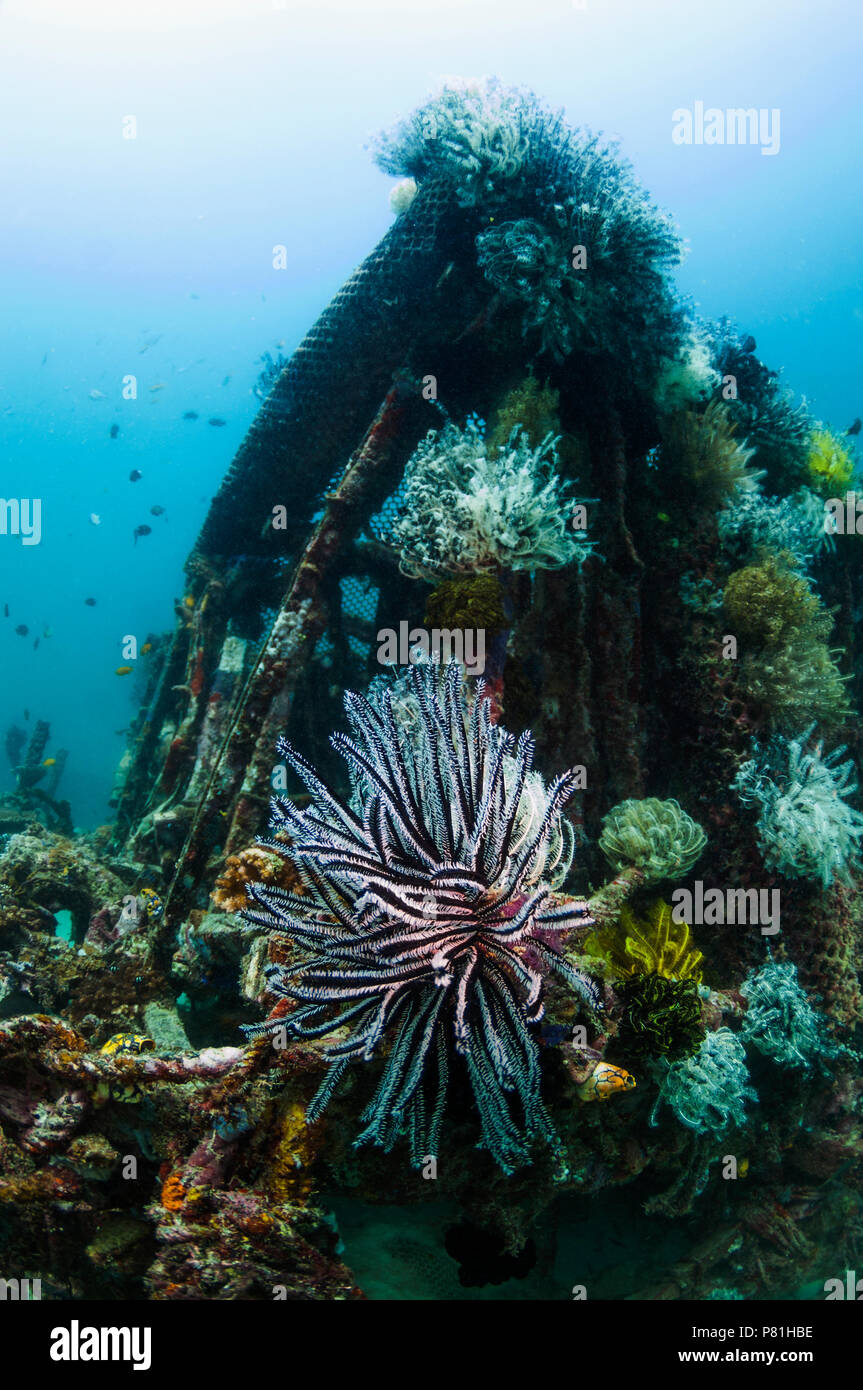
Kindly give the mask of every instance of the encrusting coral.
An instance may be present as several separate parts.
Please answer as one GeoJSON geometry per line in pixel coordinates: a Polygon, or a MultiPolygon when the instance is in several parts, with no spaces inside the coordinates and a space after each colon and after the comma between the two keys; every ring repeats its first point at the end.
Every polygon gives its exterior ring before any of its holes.
{"type": "Polygon", "coordinates": [[[559,358],[576,351],[607,354],[627,363],[631,373],[649,381],[658,358],[675,359],[685,335],[683,319],[668,279],[668,270],[681,260],[682,242],[672,220],[652,203],[613,143],[567,127],[561,113],[551,113],[533,94],[490,81],[448,82],[436,96],[376,142],[376,160],[387,173],[413,176],[421,187],[428,179],[450,180],[462,207],[493,207],[504,199],[523,214],[500,220],[477,238],[479,265],[501,296],[521,308],[523,333],[540,348],[559,358]]]}
{"type": "Polygon", "coordinates": [[[494,574],[480,574],[473,576],[466,576],[443,581],[428,598],[424,619],[425,625],[432,628],[456,630],[483,629],[487,637],[510,626],[504,610],[500,582],[494,574]]]}
{"type": "Polygon", "coordinates": [[[781,1297],[856,1257],[863,1225],[859,1055],[863,815],[851,807],[860,730],[849,718],[847,753],[807,742],[810,719],[836,720],[861,685],[859,564],[853,539],[824,532],[824,498],[848,477],[849,439],[825,438],[738,332],[699,324],[666,278],[680,242],[610,148],[494,82],[447,87],[386,142],[382,158],[403,175],[393,224],[289,360],[266,358],[256,392],[267,399],[200,532],[175,633],[150,654],[151,676],[116,783],[117,822],[96,836],[43,834],[41,733],[25,761],[38,784],[0,805],[0,1170],[4,1273],[43,1275],[45,1296],[72,1299],[339,1299],[373,1294],[381,1269],[356,1257],[352,1225],[389,1263],[381,1196],[406,1225],[451,1206],[515,1251],[547,1231],[556,1197],[634,1216],[625,1252],[590,1284],[591,1298],[781,1297]],[[696,984],[705,962],[658,895],[694,872],[704,849],[704,877],[745,897],[778,881],[783,906],[774,967],[757,930],[697,933],[715,988],[696,984]],[[485,627],[492,636],[484,691],[432,666],[379,676],[376,626],[420,617],[437,627],[485,627]],[[399,476],[422,440],[433,463],[398,573],[372,519],[405,503],[399,476]],[[285,754],[296,802],[275,803],[276,844],[245,849],[263,829],[279,733],[309,755],[285,754]],[[270,527],[273,459],[292,460],[287,531],[270,527]],[[545,766],[575,768],[549,785],[498,722],[532,728],[545,766]],[[349,699],[350,733],[322,750],[345,686],[367,692],[349,699]],[[591,492],[589,532],[575,532],[577,479],[591,492]],[[732,1150],[746,1183],[727,1184],[714,1165],[732,1150]],[[447,409],[417,389],[423,371],[435,372],[447,409]],[[261,1018],[263,1035],[237,1047],[238,1028],[261,1018]],[[726,628],[740,638],[737,664],[720,652],[726,628]],[[695,819],[645,791],[683,795],[695,819]],[[834,613],[846,682],[828,645],[834,613]],[[610,881],[588,889],[604,852],[610,881]],[[338,1260],[337,1210],[352,1274],[338,1260]],[[432,1184],[418,1162],[441,1155],[432,1184]],[[136,1182],[119,1178],[134,1155],[136,1182]]]}
{"type": "Polygon", "coordinates": [[[216,882],[212,895],[213,904],[226,912],[240,912],[248,906],[248,886],[253,883],[270,883],[297,891],[303,891],[298,876],[293,872],[290,864],[261,848],[253,845],[236,855],[228,856],[223,870],[216,882]]]}

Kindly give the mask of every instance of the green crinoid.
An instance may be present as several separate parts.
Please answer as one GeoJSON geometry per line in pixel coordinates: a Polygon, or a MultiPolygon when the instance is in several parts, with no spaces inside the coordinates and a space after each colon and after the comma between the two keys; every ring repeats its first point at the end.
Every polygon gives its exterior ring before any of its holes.
{"type": "Polygon", "coordinates": [[[621,992],[625,1011],[618,1035],[618,1041],[627,1059],[664,1057],[671,1061],[680,1060],[697,1052],[703,1040],[705,1032],[697,985],[694,979],[669,979],[657,974],[638,974],[628,979],[621,992]]]}
{"type": "Polygon", "coordinates": [[[629,799],[613,807],[604,818],[599,847],[617,873],[628,867],[639,869],[647,883],[683,878],[697,861],[707,842],[706,833],[681,807],[675,799],[664,800],[652,798],[629,799]]]}

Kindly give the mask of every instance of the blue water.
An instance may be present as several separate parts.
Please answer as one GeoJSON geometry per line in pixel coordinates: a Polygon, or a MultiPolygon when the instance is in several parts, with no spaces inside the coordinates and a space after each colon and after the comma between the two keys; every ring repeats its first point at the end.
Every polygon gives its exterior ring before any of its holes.
{"type": "MultiPolygon", "coordinates": [[[[645,184],[676,216],[693,249],[678,278],[707,316],[734,316],[818,416],[843,430],[861,410],[863,302],[858,251],[862,233],[859,9],[849,0],[734,0],[721,6],[682,0],[535,0],[438,0],[433,4],[210,0],[6,0],[0,6],[0,323],[0,495],[42,498],[42,544],[0,535],[0,604],[9,603],[10,619],[0,621],[0,727],[44,717],[70,757],[61,791],[82,828],[105,821],[112,776],[141,680],[117,675],[123,637],[172,629],[174,601],[184,593],[182,568],[214,492],[258,406],[253,387],[264,351],[288,353],[389,224],[388,181],[362,149],[364,140],[414,107],[446,76],[495,74],[565,108],[570,121],[617,134],[645,184]],[[672,111],[695,103],[781,109],[781,151],[773,158],[752,147],[678,147],[671,140],[672,111]],[[125,375],[138,377],[137,400],[121,399],[125,375]],[[287,247],[287,269],[272,269],[272,246],[287,247]],[[137,138],[123,139],[123,120],[137,118],[137,138]],[[133,545],[133,530],[143,522],[153,531],[133,545]]],[[[4,760],[0,790],[12,788],[4,760]]]]}

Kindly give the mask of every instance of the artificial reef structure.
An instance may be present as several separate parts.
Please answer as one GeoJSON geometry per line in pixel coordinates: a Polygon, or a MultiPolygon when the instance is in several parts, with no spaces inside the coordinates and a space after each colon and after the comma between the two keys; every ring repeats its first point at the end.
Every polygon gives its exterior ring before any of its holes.
{"type": "Polygon", "coordinates": [[[704,323],[672,287],[681,239],[612,145],[566,124],[532,95],[494,83],[453,83],[377,142],[376,159],[396,184],[393,224],[280,370],[210,509],[188,564],[174,632],[155,643],[147,692],[116,775],[113,825],[81,837],[30,807],[3,838],[0,862],[0,1224],[11,1262],[56,1297],[338,1299],[364,1296],[332,1210],[446,1209],[447,1245],[393,1237],[416,1297],[456,1297],[520,1274],[524,1297],[567,1297],[575,1275],[554,1263],[562,1229],[623,1208],[658,1235],[650,1259],[609,1258],[590,1298],[780,1298],[842,1272],[861,1240],[860,990],[862,816],[856,805],[863,667],[857,634],[863,596],[858,538],[824,522],[856,480],[852,442],[809,416],[734,325],[704,323]],[[485,676],[479,683],[415,638],[420,631],[484,634],[485,676]],[[380,636],[406,625],[420,651],[401,669],[380,664],[380,636]],[[464,1274],[481,1241],[492,1242],[483,1272],[464,1274]],[[72,919],[65,938],[50,928],[60,910],[72,919]]]}

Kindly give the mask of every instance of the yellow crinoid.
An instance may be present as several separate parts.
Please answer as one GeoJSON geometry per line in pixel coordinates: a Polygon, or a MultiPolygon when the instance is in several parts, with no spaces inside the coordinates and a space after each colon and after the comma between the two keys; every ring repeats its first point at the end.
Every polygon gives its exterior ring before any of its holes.
{"type": "Polygon", "coordinates": [[[625,979],[637,974],[655,974],[668,979],[701,981],[702,953],[693,946],[688,923],[673,921],[671,906],[658,897],[647,908],[645,913],[639,916],[627,905],[622,906],[618,924],[600,928],[592,933],[585,942],[586,954],[605,960],[614,976],[625,979]]]}
{"type": "Polygon", "coordinates": [[[843,492],[852,482],[855,470],[855,457],[843,440],[828,428],[819,425],[811,432],[807,465],[810,486],[823,495],[830,496],[843,492]]]}

